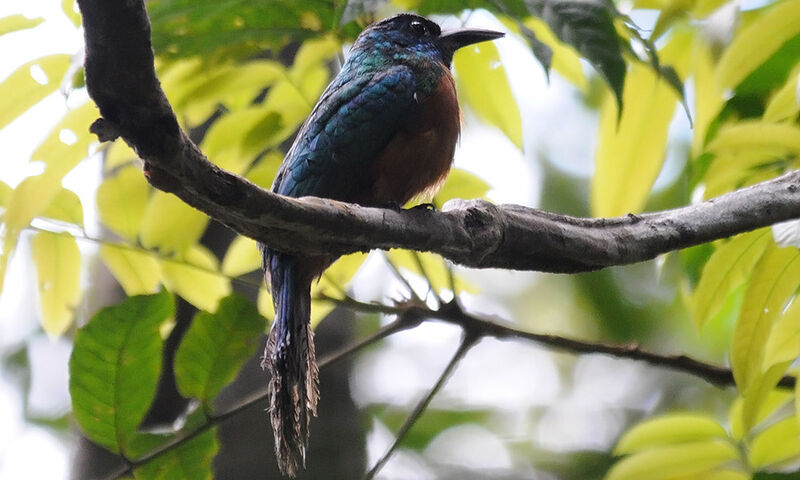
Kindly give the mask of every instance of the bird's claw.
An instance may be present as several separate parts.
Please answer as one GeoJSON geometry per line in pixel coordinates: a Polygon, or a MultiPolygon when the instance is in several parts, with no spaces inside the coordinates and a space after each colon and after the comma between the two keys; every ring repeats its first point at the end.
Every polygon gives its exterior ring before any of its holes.
{"type": "Polygon", "coordinates": [[[432,203],[428,202],[429,203],[425,203],[419,204],[411,208],[411,210],[421,210],[432,211],[436,211],[438,210],[436,206],[432,203]]]}

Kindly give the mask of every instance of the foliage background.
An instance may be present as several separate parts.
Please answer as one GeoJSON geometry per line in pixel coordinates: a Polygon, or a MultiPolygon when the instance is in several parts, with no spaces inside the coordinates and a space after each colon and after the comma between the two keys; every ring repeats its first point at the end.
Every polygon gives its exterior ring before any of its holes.
{"type": "MultiPolygon", "coordinates": [[[[577,215],[613,216],[688,204],[775,176],[795,166],[800,149],[797,99],[800,2],[642,1],[617,5],[561,0],[514,2],[397,1],[393,2],[228,2],[165,0],[149,2],[160,80],[180,119],[213,162],[268,187],[291,139],[338,65],[344,47],[368,20],[413,8],[450,26],[465,24],[507,29],[510,38],[458,53],[454,66],[466,122],[453,174],[436,200],[483,197],[577,215]],[[683,99],[674,76],[686,81],[683,99]]],[[[134,153],[121,143],[100,147],[86,128],[98,116],[82,86],[79,23],[71,1],[64,0],[45,21],[11,14],[0,21],[7,75],[0,85],[0,145],[5,156],[0,185],[2,224],[0,323],[1,401],[9,405],[7,428],[0,431],[0,476],[78,477],[108,475],[120,461],[108,451],[136,460],[171,437],[164,424],[189,431],[227,411],[264,383],[252,358],[272,312],[257,271],[259,263],[253,242],[232,235],[177,199],[147,186],[134,153]],[[69,394],[65,366],[71,350],[69,394]],[[32,461],[43,454],[55,463],[32,461]],[[242,370],[238,383],[223,389],[242,370]]],[[[671,254],[653,262],[573,276],[453,269],[434,256],[395,251],[343,258],[315,287],[314,322],[333,312],[317,336],[341,346],[386,324],[392,316],[335,307],[352,300],[385,304],[416,295],[431,309],[457,295],[467,311],[501,317],[521,328],[589,340],[639,343],[651,349],[733,366],[737,389],[716,389],[693,377],[600,356],[557,353],[516,341],[484,339],[467,356],[381,472],[382,478],[699,478],[706,479],[793,478],[800,455],[794,394],[774,387],[800,353],[800,306],[792,301],[800,281],[796,226],[790,224],[671,254]]],[[[415,403],[436,380],[458,344],[458,328],[426,322],[365,350],[322,384],[325,409],[315,424],[309,479],[318,468],[346,479],[374,465],[415,403]]],[[[264,476],[273,468],[267,422],[256,408],[251,421],[227,420],[132,471],[137,478],[201,478],[209,474],[213,457],[218,478],[264,476]],[[226,434],[225,426],[236,422],[235,435],[226,434]]]]}

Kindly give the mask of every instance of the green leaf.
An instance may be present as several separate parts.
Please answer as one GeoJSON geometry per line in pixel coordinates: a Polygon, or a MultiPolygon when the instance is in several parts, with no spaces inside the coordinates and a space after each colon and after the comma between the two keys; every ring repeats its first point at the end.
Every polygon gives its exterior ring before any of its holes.
{"type": "Polygon", "coordinates": [[[776,423],[757,435],[750,444],[749,455],[749,462],[755,469],[762,469],[766,467],[775,467],[800,457],[800,428],[797,417],[793,416],[776,423]]]}
{"type": "Polygon", "coordinates": [[[290,40],[302,40],[319,35],[321,30],[335,24],[337,19],[334,4],[329,2],[315,2],[311,5],[293,0],[275,0],[248,4],[244,9],[240,1],[232,0],[162,0],[147,6],[152,25],[152,41],[156,52],[183,57],[197,55],[212,56],[220,58],[241,58],[271,48],[277,51],[290,40]]]}
{"type": "Polygon", "coordinates": [[[535,16],[542,18],[561,41],[574,47],[602,76],[613,91],[619,108],[623,105],[623,87],[625,83],[626,67],[620,46],[621,42],[614,25],[614,18],[617,14],[612,4],[597,0],[533,0],[525,3],[535,16]]]}
{"type": "Polygon", "coordinates": [[[485,181],[476,175],[462,169],[453,168],[450,173],[444,185],[434,197],[433,202],[439,209],[449,200],[457,198],[462,199],[484,198],[491,187],[485,181]]]}
{"type": "Polygon", "coordinates": [[[708,472],[725,463],[739,458],[738,452],[734,446],[727,441],[717,440],[708,440],[660,447],[651,449],[631,455],[617,462],[609,471],[604,480],[659,480],[692,475],[708,472]]]}
{"type": "Polygon", "coordinates": [[[145,214],[150,189],[140,168],[133,166],[128,166],[121,169],[115,176],[106,178],[97,189],[96,200],[100,218],[104,225],[117,234],[131,241],[135,240],[138,234],[140,225],[145,214]]]}
{"type": "MultiPolygon", "coordinates": [[[[316,327],[322,319],[323,319],[333,310],[334,306],[330,301],[317,301],[322,294],[333,297],[340,298],[342,293],[346,288],[348,284],[363,263],[367,256],[365,253],[354,253],[339,258],[334,264],[325,271],[319,281],[312,285],[311,294],[312,300],[311,323],[312,327],[316,327]]],[[[259,305],[259,310],[263,312],[264,306],[259,305]]]]}
{"type": "Polygon", "coordinates": [[[768,229],[762,229],[754,232],[739,235],[716,249],[704,266],[698,285],[692,295],[690,302],[691,309],[696,325],[702,326],[718,312],[728,295],[746,280],[767,246],[771,240],[768,229]]]}
{"type": "Polygon", "coordinates": [[[237,236],[230,245],[226,253],[222,263],[222,272],[226,275],[232,277],[236,277],[261,268],[261,256],[256,241],[247,237],[241,236],[237,236]]]}
{"type": "Polygon", "coordinates": [[[76,0],[61,0],[62,11],[70,20],[75,26],[80,26],[82,21],[80,13],[76,12],[74,8],[76,0]]]}
{"type": "Polygon", "coordinates": [[[800,0],[786,0],[766,7],[766,13],[745,27],[735,35],[729,47],[725,49],[717,65],[716,74],[717,83],[723,88],[734,88],[761,65],[786,42],[800,33],[800,0]]]}
{"type": "Polygon", "coordinates": [[[193,305],[202,310],[212,312],[216,310],[219,300],[231,293],[230,280],[219,271],[216,258],[207,248],[195,244],[187,249],[174,259],[165,259],[161,262],[163,281],[169,290],[179,295],[193,305]]]}
{"type": "Polygon", "coordinates": [[[208,405],[227,384],[233,380],[244,362],[254,354],[260,342],[260,336],[264,331],[266,324],[265,320],[250,302],[240,295],[235,294],[221,300],[216,313],[199,312],[194,318],[176,354],[175,361],[175,371],[178,387],[183,395],[199,399],[208,405]]]}
{"type": "Polygon", "coordinates": [[[617,444],[614,450],[615,455],[629,454],[657,447],[691,442],[716,438],[724,439],[728,437],[725,431],[716,420],[705,415],[690,413],[684,414],[671,414],[643,421],[626,432],[617,444]]]}
{"type": "Polygon", "coordinates": [[[744,431],[749,433],[759,420],[760,415],[763,411],[764,405],[770,400],[770,396],[775,387],[778,383],[791,363],[791,360],[774,364],[762,370],[759,374],[743,393],[743,401],[741,413],[741,426],[744,431]]]}
{"type": "Polygon", "coordinates": [[[138,480],[169,480],[178,479],[209,480],[213,479],[212,462],[219,449],[219,445],[215,435],[215,429],[209,429],[184,443],[151,460],[134,470],[134,478],[138,480]]]}
{"type": "Polygon", "coordinates": [[[8,203],[10,199],[13,189],[8,185],[4,182],[0,181],[0,207],[5,207],[8,203]]]}
{"type": "Polygon", "coordinates": [[[38,17],[30,19],[21,14],[17,14],[1,18],[0,19],[0,36],[16,31],[32,28],[41,24],[45,19],[41,17],[38,17]]]}
{"type": "Polygon", "coordinates": [[[105,152],[104,163],[104,171],[109,172],[124,165],[132,163],[138,159],[138,155],[120,138],[110,143],[105,152]]]}
{"type": "Polygon", "coordinates": [[[761,371],[768,337],[773,324],[783,310],[800,283],[800,252],[795,248],[777,248],[774,244],[769,247],[756,265],[748,285],[739,318],[735,327],[731,350],[731,364],[739,391],[747,392],[750,385],[756,381],[761,371]]]}
{"type": "Polygon", "coordinates": [[[772,389],[767,392],[766,397],[758,403],[758,410],[754,418],[750,423],[751,426],[745,426],[744,413],[745,399],[740,396],[733,403],[730,410],[729,416],[731,423],[731,436],[736,440],[741,441],[749,434],[752,425],[758,425],[774,414],[778,410],[791,402],[793,396],[788,391],[772,389]]]}
{"type": "MultiPolygon", "coordinates": [[[[619,106],[608,96],[602,107],[597,148],[595,152],[595,170],[591,185],[591,199],[592,215],[600,217],[611,217],[641,212],[645,205],[652,186],[661,170],[665,156],[668,130],[679,98],[674,89],[657,75],[649,65],[637,63],[632,65],[623,93],[625,107],[619,116],[619,106]]],[[[673,36],[661,52],[664,61],[669,61],[682,75],[687,71],[690,58],[692,36],[687,33],[673,36]]]]}
{"type": "Polygon", "coordinates": [[[146,207],[141,221],[139,233],[142,245],[150,249],[157,249],[167,252],[179,252],[197,243],[205,230],[209,220],[205,214],[191,207],[175,196],[161,191],[156,191],[151,195],[146,207]]]}
{"type": "Polygon", "coordinates": [[[81,161],[88,157],[90,144],[96,140],[95,136],[90,133],[88,127],[100,114],[93,102],[87,102],[82,105],[68,112],[52,130],[43,143],[38,146],[31,156],[31,161],[43,161],[46,165],[46,172],[60,179],[70,171],[81,161]],[[65,135],[75,136],[71,139],[65,139],[65,135]]]}
{"type": "Polygon", "coordinates": [[[44,211],[41,215],[48,218],[74,224],[79,226],[83,226],[83,211],[80,199],[76,193],[64,188],[59,191],[51,203],[44,211]]]}
{"type": "Polygon", "coordinates": [[[800,66],[793,69],[784,85],[776,92],[771,97],[768,102],[762,119],[767,122],[778,122],[796,117],[800,109],[798,105],[797,89],[798,85],[798,78],[800,75],[800,66]]]}
{"type": "Polygon", "coordinates": [[[276,151],[271,151],[264,155],[246,174],[246,178],[257,185],[263,188],[270,188],[277,173],[283,158],[283,154],[276,151]]]}
{"type": "Polygon", "coordinates": [[[34,236],[31,242],[31,251],[37,271],[37,280],[42,316],[42,326],[47,333],[52,336],[61,335],[71,325],[74,315],[74,310],[80,298],[80,277],[81,255],[74,237],[68,234],[55,234],[47,232],[40,232],[34,236]]]}
{"type": "Polygon", "coordinates": [[[131,247],[106,243],[101,245],[99,253],[103,261],[122,287],[126,294],[130,296],[144,294],[155,293],[158,288],[161,277],[161,270],[157,258],[152,254],[139,250],[135,247],[131,247]]]}
{"type": "Polygon", "coordinates": [[[24,112],[57,89],[70,64],[70,55],[59,54],[39,58],[23,65],[16,70],[0,84],[0,130],[24,112]],[[32,68],[40,68],[46,75],[47,83],[41,85],[31,74],[32,68]]]}
{"type": "Polygon", "coordinates": [[[728,150],[750,150],[782,148],[795,154],[800,153],[800,127],[790,124],[781,124],[771,123],[755,120],[745,120],[723,127],[707,147],[707,151],[718,153],[728,150]]]}
{"type": "Polygon", "coordinates": [[[795,298],[770,331],[768,340],[765,349],[764,359],[762,369],[766,369],[777,363],[795,360],[800,354],[800,299],[795,298]]]}
{"type": "Polygon", "coordinates": [[[545,22],[540,19],[533,17],[529,17],[523,21],[524,26],[534,32],[538,39],[552,49],[552,68],[566,79],[583,91],[587,91],[588,87],[588,83],[580,62],[580,58],[577,52],[570,46],[566,45],[557,39],[545,22]]]}
{"type": "Polygon", "coordinates": [[[487,42],[459,50],[455,55],[453,62],[459,94],[467,103],[480,119],[500,129],[517,148],[522,149],[522,135],[521,118],[518,106],[511,90],[505,70],[501,63],[497,47],[492,43],[487,42]],[[487,95],[486,91],[491,91],[492,95],[487,95]]]}
{"type": "Polygon", "coordinates": [[[161,351],[163,342],[158,329],[173,313],[172,297],[164,291],[155,295],[130,297],[118,305],[105,308],[98,312],[87,325],[78,330],[70,362],[70,392],[75,418],[88,438],[115,453],[124,453],[139,424],[143,418],[155,393],[161,367],[161,351]]]}
{"type": "MultiPolygon", "coordinates": [[[[423,277],[435,292],[440,292],[445,289],[450,290],[450,276],[445,263],[442,258],[435,254],[414,252],[406,250],[394,249],[387,254],[389,258],[395,266],[405,269],[423,277]]],[[[478,289],[473,285],[468,283],[459,276],[455,276],[455,282],[456,290],[460,292],[464,291],[469,292],[476,293],[478,289]]]]}

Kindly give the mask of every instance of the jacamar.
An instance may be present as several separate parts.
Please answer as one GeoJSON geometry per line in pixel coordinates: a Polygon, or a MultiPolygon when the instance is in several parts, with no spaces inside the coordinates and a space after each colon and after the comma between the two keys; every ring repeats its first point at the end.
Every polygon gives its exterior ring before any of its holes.
{"type": "MultiPolygon", "coordinates": [[[[272,187],[273,192],[293,197],[313,196],[377,207],[402,206],[418,194],[435,190],[443,183],[450,168],[460,130],[460,113],[450,67],[454,52],[461,47],[502,37],[503,33],[488,30],[462,29],[443,32],[437,24],[423,17],[411,14],[399,14],[367,27],[357,38],[342,69],[326,89],[301,128],[282,164],[272,187]]],[[[275,321],[270,332],[262,364],[271,374],[270,418],[274,432],[276,454],[281,471],[291,476],[304,464],[311,416],[315,415],[319,392],[312,330],[309,325],[311,284],[336,258],[332,256],[308,256],[284,254],[261,244],[265,278],[271,286],[275,311],[275,321]]]]}

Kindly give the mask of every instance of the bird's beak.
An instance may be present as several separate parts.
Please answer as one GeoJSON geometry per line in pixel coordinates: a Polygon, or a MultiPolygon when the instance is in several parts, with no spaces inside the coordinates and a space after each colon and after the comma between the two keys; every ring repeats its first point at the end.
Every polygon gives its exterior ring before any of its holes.
{"type": "Polygon", "coordinates": [[[480,42],[487,41],[503,37],[505,34],[501,32],[489,30],[464,28],[444,32],[436,39],[436,43],[443,54],[447,57],[452,58],[453,53],[457,50],[463,47],[480,42]]]}

